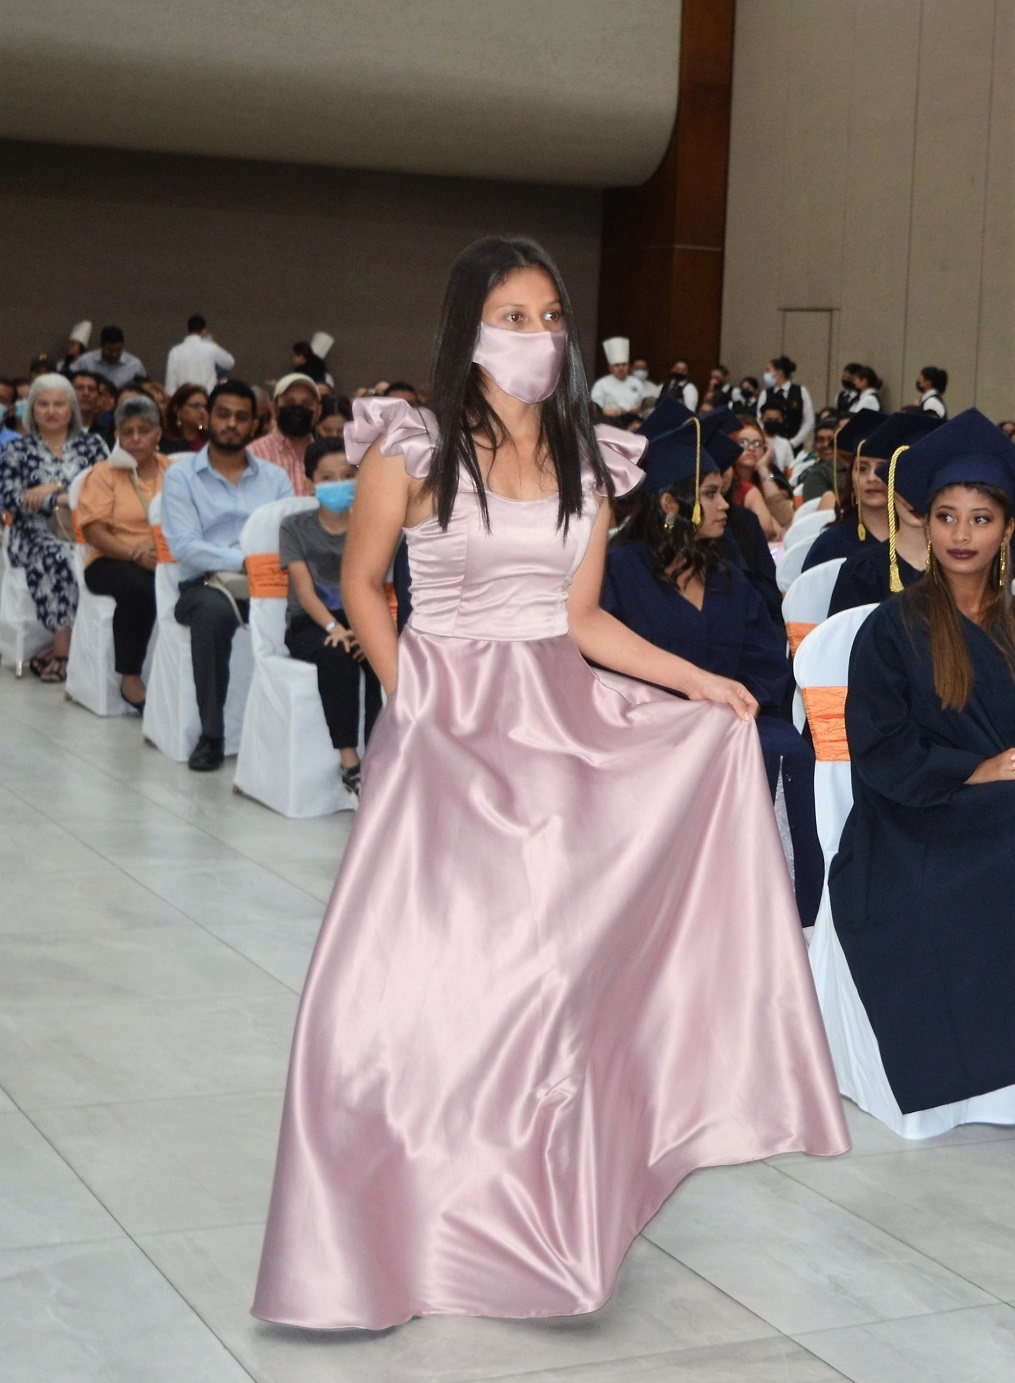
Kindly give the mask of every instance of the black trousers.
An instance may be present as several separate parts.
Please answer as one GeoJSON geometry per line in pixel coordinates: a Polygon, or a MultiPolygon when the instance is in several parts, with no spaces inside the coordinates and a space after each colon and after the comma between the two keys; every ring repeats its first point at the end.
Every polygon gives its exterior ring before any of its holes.
{"type": "Polygon", "coordinates": [[[121,675],[140,676],[156,616],[154,573],[131,561],[99,556],[85,568],[85,584],[93,594],[111,596],[117,602],[112,624],[116,670],[121,675]]]}
{"type": "MultiPolygon", "coordinates": [[[[206,586],[201,578],[182,584],[174,613],[178,622],[190,628],[192,659],[196,692],[203,734],[214,739],[224,739],[223,713],[229,684],[229,664],[232,641],[239,626],[230,600],[222,591],[206,586]]],[[[248,617],[249,601],[238,601],[244,620],[248,617]]]]}
{"type": "MultiPolygon", "coordinates": [[[[368,663],[358,661],[341,646],[327,646],[324,630],[308,617],[297,617],[286,632],[286,643],[292,657],[316,664],[318,685],[326,722],[334,749],[354,748],[358,746],[360,678],[364,678],[365,724],[365,738],[368,739],[381,707],[381,690],[378,678],[368,663]]],[[[334,617],[346,628],[350,627],[344,613],[340,612],[334,617]]]]}

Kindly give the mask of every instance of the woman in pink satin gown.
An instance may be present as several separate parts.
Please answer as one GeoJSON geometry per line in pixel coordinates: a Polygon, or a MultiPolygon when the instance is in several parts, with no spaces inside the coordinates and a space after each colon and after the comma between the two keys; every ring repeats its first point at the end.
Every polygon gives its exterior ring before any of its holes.
{"type": "Polygon", "coordinates": [[[360,400],[345,435],[350,459],[362,462],[344,565],[346,612],[389,695],[366,754],[361,805],[310,966],[295,1033],[271,1207],[253,1313],[266,1320],[317,1329],[384,1328],[423,1315],[556,1316],[596,1311],[609,1297],[630,1242],[691,1170],[796,1151],[837,1154],[849,1146],[746,690],[647,644],[598,608],[612,495],[636,486],[642,440],[609,428],[590,431],[585,379],[567,295],[552,261],[529,241],[485,240],[467,250],[452,269],[436,351],[434,415],[395,400],[360,400]],[[382,585],[403,527],[409,548],[414,614],[397,642],[382,585]],[[731,869],[729,821],[753,823],[731,869]],[[585,659],[639,681],[600,678],[585,659]]]}

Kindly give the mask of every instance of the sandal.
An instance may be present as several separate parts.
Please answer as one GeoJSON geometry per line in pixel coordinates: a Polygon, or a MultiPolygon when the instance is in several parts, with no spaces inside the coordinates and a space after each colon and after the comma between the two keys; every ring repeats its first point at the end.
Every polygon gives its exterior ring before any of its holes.
{"type": "Polygon", "coordinates": [[[52,656],[38,675],[44,684],[61,684],[66,682],[68,657],[52,656]]]}
{"type": "Polygon", "coordinates": [[[51,644],[39,651],[30,661],[29,664],[30,671],[36,676],[41,678],[43,673],[49,664],[53,657],[53,645],[51,644]]]}

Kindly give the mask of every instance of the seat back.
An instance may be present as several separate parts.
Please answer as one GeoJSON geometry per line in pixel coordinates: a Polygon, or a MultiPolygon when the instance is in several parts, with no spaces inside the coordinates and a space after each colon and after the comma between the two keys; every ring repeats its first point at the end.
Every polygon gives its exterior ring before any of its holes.
{"type": "Polygon", "coordinates": [[[158,559],[155,575],[155,589],[157,616],[158,621],[175,619],[174,611],[179,595],[180,578],[178,565],[174,560],[164,536],[161,524],[162,493],[153,498],[149,507],[149,521],[156,547],[158,559]]]}
{"type": "Polygon", "coordinates": [[[827,867],[836,853],[842,829],[852,804],[852,792],[844,717],[850,653],[858,630],[878,605],[872,604],[843,611],[826,619],[801,644],[794,663],[794,672],[802,696],[815,753],[815,805],[817,829],[827,867]]]}
{"type": "Polygon", "coordinates": [[[254,511],[245,523],[240,540],[251,591],[249,622],[254,658],[276,655],[286,656],[285,637],[285,618],[288,583],[287,573],[279,566],[279,530],[282,520],[294,514],[318,508],[317,501],[311,497],[291,497],[266,504],[254,511]]]}
{"type": "Polygon", "coordinates": [[[819,532],[835,520],[835,513],[832,508],[795,516],[784,536],[783,545],[786,550],[790,550],[799,543],[816,537],[819,532]]]}
{"type": "Polygon", "coordinates": [[[820,497],[802,501],[795,511],[793,523],[797,523],[805,516],[816,511],[820,503],[820,497]]]}
{"type": "Polygon", "coordinates": [[[779,590],[785,594],[796,579],[801,573],[805,559],[814,541],[813,536],[788,549],[784,549],[776,564],[776,579],[779,590]]]}
{"type": "Polygon", "coordinates": [[[819,624],[827,618],[829,604],[839,570],[846,559],[838,558],[819,565],[799,575],[786,592],[782,609],[791,653],[794,658],[804,638],[819,624]]]}

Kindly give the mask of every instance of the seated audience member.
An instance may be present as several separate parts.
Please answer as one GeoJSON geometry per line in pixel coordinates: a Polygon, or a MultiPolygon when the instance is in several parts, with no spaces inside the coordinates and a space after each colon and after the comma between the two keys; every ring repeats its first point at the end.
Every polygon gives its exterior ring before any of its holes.
{"type": "Polygon", "coordinates": [[[385,391],[385,397],[403,399],[413,407],[418,408],[420,404],[418,393],[415,387],[410,383],[402,381],[397,381],[391,383],[385,391]]]}
{"type": "MultiPolygon", "coordinates": [[[[845,461],[846,471],[842,488],[837,495],[830,491],[821,498],[819,509],[835,507],[835,521],[819,533],[812,543],[803,563],[803,571],[823,562],[854,554],[869,537],[866,524],[861,524],[860,508],[864,502],[862,497],[858,507],[856,490],[865,440],[887,419],[887,415],[865,409],[850,416],[836,434],[837,459],[845,461]]],[[[865,482],[870,490],[871,519],[879,533],[883,526],[883,536],[887,537],[887,490],[878,480],[871,467],[864,466],[865,482]]]]}
{"type": "Polygon", "coordinates": [[[1001,420],[998,424],[1001,431],[1011,440],[1015,440],[1015,420],[1001,420]]]}
{"type": "Polygon", "coordinates": [[[39,622],[53,635],[52,642],[31,660],[30,669],[46,683],[64,683],[72,629],[79,594],[73,568],[68,487],[77,475],[108,454],[101,438],[83,432],[76,395],[67,377],[54,373],[39,376],[29,389],[25,417],[26,434],[9,443],[0,454],[0,507],[12,516],[7,553],[11,566],[23,569],[39,622]]]}
{"type": "Polygon", "coordinates": [[[13,380],[5,377],[0,377],[0,451],[10,442],[15,440],[22,434],[16,425],[16,390],[13,380]]]}
{"type": "Polygon", "coordinates": [[[703,422],[703,443],[720,469],[720,484],[727,506],[725,531],[718,545],[725,560],[742,572],[760,597],[770,618],[778,629],[783,629],[782,594],[778,587],[775,562],[761,523],[752,509],[734,503],[732,496],[736,482],[736,466],[743,455],[741,445],[733,436],[741,430],[741,420],[728,409],[716,409],[703,422]]]}
{"type": "Polygon", "coordinates": [[[112,385],[104,376],[97,376],[97,410],[95,422],[95,427],[111,442],[115,431],[113,417],[120,389],[112,385]]]}
{"type": "Polygon", "coordinates": [[[305,454],[313,439],[314,431],[321,415],[321,400],[314,380],[304,373],[290,373],[276,383],[273,402],[275,425],[273,430],[249,446],[250,454],[278,466],[287,474],[294,494],[304,495],[309,492],[304,463],[305,454]]]}
{"type": "Polygon", "coordinates": [[[771,438],[764,433],[761,426],[754,418],[739,414],[740,429],[733,436],[741,448],[741,456],[736,465],[736,482],[733,489],[733,503],[750,508],[756,515],[769,542],[779,541],[792,518],[794,510],[792,495],[788,485],[778,472],[771,438]]]}
{"type": "Polygon", "coordinates": [[[215,387],[209,399],[208,446],[192,456],[183,455],[164,473],[161,527],[180,570],[180,594],[175,610],[177,622],[190,627],[193,668],[202,732],[188,763],[191,769],[203,772],[220,768],[224,757],[224,707],[228,688],[230,649],[241,615],[245,621],[250,603],[228,588],[231,576],[242,576],[243,562],[239,539],[246,519],[261,505],[292,495],[292,488],[284,470],[249,453],[248,443],[256,427],[256,400],[250,385],[230,379],[215,387]]]}
{"type": "Polygon", "coordinates": [[[1015,1085],[1015,949],[1011,920],[1015,865],[1011,840],[1015,787],[1015,629],[1008,562],[1015,494],[1015,446],[984,416],[972,408],[914,444],[905,457],[910,498],[925,521],[931,556],[925,577],[874,611],[857,634],[850,661],[845,722],[851,765],[853,805],[828,877],[833,920],[851,975],[876,1038],[888,1083],[903,1114],[937,1108],[1015,1085]]]}
{"type": "Polygon", "coordinates": [[[883,382],[871,367],[863,365],[854,366],[853,377],[858,391],[857,396],[850,405],[849,411],[854,413],[866,408],[881,412],[881,400],[878,392],[883,386],[883,382]]]}
{"type": "Polygon", "coordinates": [[[917,396],[914,403],[923,411],[930,412],[944,419],[948,416],[943,397],[947,387],[948,373],[939,367],[929,366],[921,370],[916,381],[917,396]]]}
{"type": "Polygon", "coordinates": [[[170,398],[164,385],[157,381],[149,380],[143,383],[141,387],[144,393],[151,397],[158,408],[163,429],[165,429],[170,398]]]}
{"type": "Polygon", "coordinates": [[[796,454],[793,447],[784,434],[786,427],[786,409],[780,398],[776,397],[769,400],[759,414],[759,419],[764,433],[768,437],[774,453],[775,462],[782,474],[788,476],[792,472],[796,454]]]}
{"type": "Polygon", "coordinates": [[[175,391],[168,403],[166,434],[162,443],[162,452],[167,455],[199,451],[207,444],[208,393],[201,385],[185,384],[175,391]]]}
{"type": "Polygon", "coordinates": [[[82,421],[82,431],[87,434],[95,434],[108,446],[112,444],[114,430],[100,421],[100,387],[104,395],[109,385],[95,374],[86,370],[79,370],[69,376],[77,399],[82,421]]]}
{"type": "Polygon", "coordinates": [[[146,689],[141,675],[156,615],[154,580],[157,556],[149,519],[150,502],[161,492],[163,476],[171,460],[159,450],[161,419],[155,400],[143,395],[120,397],[116,410],[117,443],[110,457],[96,464],[82,486],[77,505],[78,523],[89,547],[85,559],[85,583],[91,592],[112,597],[116,604],[113,625],[115,669],[120,675],[123,700],[140,712],[144,709],[146,689]]]}
{"type": "Polygon", "coordinates": [[[166,390],[172,395],[185,384],[201,385],[206,392],[213,388],[221,372],[228,373],[235,367],[235,358],[212,339],[205,317],[195,313],[187,321],[187,334],[183,340],[171,348],[168,354],[166,368],[166,390]]]}
{"type": "Polygon", "coordinates": [[[331,396],[322,400],[320,416],[317,424],[316,433],[318,439],[336,440],[342,437],[346,425],[352,418],[352,410],[348,399],[340,396],[331,396]]]}
{"type": "Polygon", "coordinates": [[[295,343],[292,348],[292,373],[305,375],[315,384],[327,382],[327,368],[324,360],[315,352],[311,343],[302,340],[295,343]]]}
{"type": "Polygon", "coordinates": [[[319,440],[308,447],[305,459],[307,479],[319,501],[320,509],[289,516],[280,526],[280,564],[289,574],[286,644],[293,657],[315,664],[323,709],[332,744],[339,753],[343,786],[358,799],[360,787],[359,732],[360,678],[365,685],[365,736],[367,740],[381,706],[380,683],[361,652],[344,611],[340,592],[341,567],[355,485],[355,469],[347,462],[340,440],[319,440]]]}
{"type": "Polygon", "coordinates": [[[722,548],[729,508],[722,494],[719,467],[707,449],[698,453],[693,428],[686,427],[651,442],[645,455],[641,507],[626,535],[608,550],[602,606],[645,639],[712,672],[740,680],[759,701],[758,731],[774,800],[781,773],[792,840],[798,905],[805,927],[814,922],[823,883],[823,858],[815,826],[813,791],[813,753],[784,714],[793,682],[783,633],[770,621],[762,601],[744,575],[725,560],[722,548]]]}
{"type": "Polygon", "coordinates": [[[263,386],[254,384],[252,388],[257,402],[257,429],[255,435],[255,440],[265,436],[271,431],[273,423],[271,406],[270,391],[263,386]]]}
{"type": "Polygon", "coordinates": [[[800,483],[800,494],[804,502],[820,498],[829,493],[834,497],[841,493],[846,477],[846,465],[838,454],[837,433],[842,423],[833,415],[816,422],[811,462],[806,461],[795,468],[793,478],[800,483]]]}
{"type": "Polygon", "coordinates": [[[729,370],[725,365],[719,364],[711,369],[707,391],[708,395],[721,395],[723,404],[716,403],[714,407],[731,406],[732,402],[733,387],[731,383],[729,370]]]}
{"type": "Polygon", "coordinates": [[[913,477],[906,460],[909,447],[943,424],[934,414],[898,412],[893,414],[871,434],[864,445],[865,453],[873,457],[886,456],[889,462],[878,465],[878,478],[885,483],[889,534],[886,542],[866,542],[840,568],[830,601],[829,614],[871,603],[880,603],[914,584],[922,577],[927,565],[927,542],[922,519],[916,512],[908,496],[914,493],[913,477]]]}
{"type": "Polygon", "coordinates": [[[72,375],[79,370],[87,370],[104,378],[117,390],[128,384],[147,377],[147,372],[141,360],[125,350],[123,330],[118,326],[106,325],[100,331],[100,348],[82,353],[71,369],[72,375]]]}

